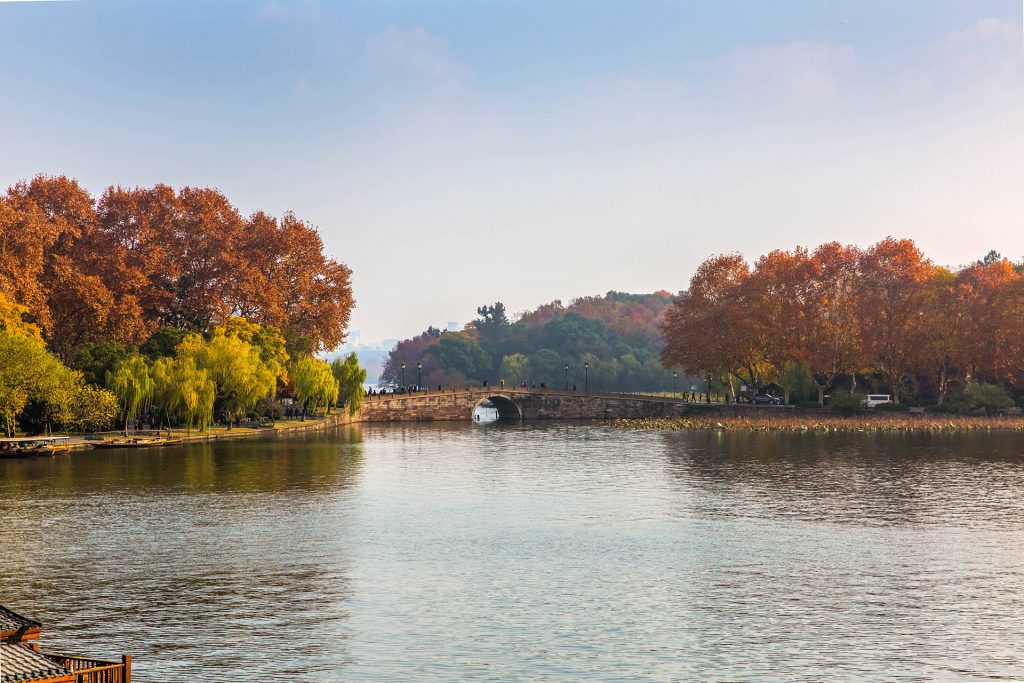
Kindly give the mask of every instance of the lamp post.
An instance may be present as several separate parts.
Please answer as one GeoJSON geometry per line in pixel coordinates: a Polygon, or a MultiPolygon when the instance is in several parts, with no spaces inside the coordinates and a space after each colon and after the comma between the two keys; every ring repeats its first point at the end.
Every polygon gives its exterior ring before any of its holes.
{"type": "Polygon", "coordinates": [[[673,371],[672,373],[673,379],[673,395],[675,398],[678,394],[677,387],[677,371],[673,371]]]}
{"type": "Polygon", "coordinates": [[[417,391],[422,390],[421,376],[422,366],[422,362],[417,362],[417,391]]]}
{"type": "Polygon", "coordinates": [[[565,382],[564,391],[568,391],[569,386],[568,379],[569,364],[567,362],[565,365],[565,382]]]}
{"type": "Polygon", "coordinates": [[[405,374],[406,364],[404,362],[400,365],[402,373],[401,371],[402,383],[401,381],[403,392],[405,388],[405,374]]]}
{"type": "Polygon", "coordinates": [[[711,377],[709,374],[706,378],[706,402],[711,404],[710,387],[711,377]]]}
{"type": "Polygon", "coordinates": [[[585,372],[585,391],[589,393],[589,362],[584,362],[585,372]]]}

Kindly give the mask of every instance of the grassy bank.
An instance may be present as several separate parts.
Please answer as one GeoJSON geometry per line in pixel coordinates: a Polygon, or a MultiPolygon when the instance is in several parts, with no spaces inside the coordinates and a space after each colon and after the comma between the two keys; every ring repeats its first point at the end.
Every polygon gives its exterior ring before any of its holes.
{"type": "Polygon", "coordinates": [[[801,415],[797,413],[782,415],[757,414],[736,416],[724,415],[692,416],[673,418],[627,419],[614,420],[610,423],[619,428],[639,430],[696,430],[774,432],[956,432],[979,431],[1024,431],[1024,416],[945,416],[914,414],[880,414],[843,416],[801,415]]]}

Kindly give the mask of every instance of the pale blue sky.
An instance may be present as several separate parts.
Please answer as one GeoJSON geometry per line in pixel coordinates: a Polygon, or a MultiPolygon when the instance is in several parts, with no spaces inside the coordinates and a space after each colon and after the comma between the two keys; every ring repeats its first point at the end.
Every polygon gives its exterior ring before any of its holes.
{"type": "Polygon", "coordinates": [[[712,252],[739,251],[752,258],[772,248],[837,240],[866,244],[889,234],[912,237],[941,264],[961,264],[995,248],[1016,259],[1024,256],[1024,71],[1020,0],[797,2],[331,2],[311,0],[0,3],[0,184],[43,172],[71,174],[97,194],[107,184],[213,185],[244,210],[293,211],[320,227],[329,251],[353,267],[358,307],[352,322],[364,340],[408,336],[430,325],[471,318],[477,305],[500,299],[514,312],[554,299],[618,290],[682,289],[696,265],[712,252]]]}

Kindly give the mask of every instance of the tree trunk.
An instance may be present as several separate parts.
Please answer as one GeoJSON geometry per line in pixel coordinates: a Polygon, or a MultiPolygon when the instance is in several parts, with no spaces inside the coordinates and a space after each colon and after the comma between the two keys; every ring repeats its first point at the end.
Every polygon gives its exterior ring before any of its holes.
{"type": "Polygon", "coordinates": [[[889,382],[892,394],[892,400],[895,405],[899,403],[898,389],[899,383],[899,378],[894,374],[896,373],[888,373],[889,377],[889,382]]]}

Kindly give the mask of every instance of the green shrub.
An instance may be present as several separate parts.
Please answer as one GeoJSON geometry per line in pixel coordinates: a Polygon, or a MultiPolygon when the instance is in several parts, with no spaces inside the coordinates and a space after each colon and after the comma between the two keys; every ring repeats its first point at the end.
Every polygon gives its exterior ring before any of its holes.
{"type": "Polygon", "coordinates": [[[910,406],[906,404],[885,403],[875,406],[875,410],[887,412],[910,412],[910,406]]]}
{"type": "Polygon", "coordinates": [[[796,404],[799,408],[812,409],[820,409],[821,405],[816,401],[811,400],[809,401],[800,401],[796,404]]]}
{"type": "Polygon", "coordinates": [[[982,382],[973,382],[964,388],[964,396],[970,407],[976,409],[982,409],[988,414],[993,414],[999,411],[1013,406],[1013,400],[1003,387],[993,384],[982,382]]]}
{"type": "Polygon", "coordinates": [[[846,414],[856,413],[862,409],[862,402],[864,399],[864,395],[855,393],[836,392],[831,397],[828,405],[837,413],[846,414]]]}

